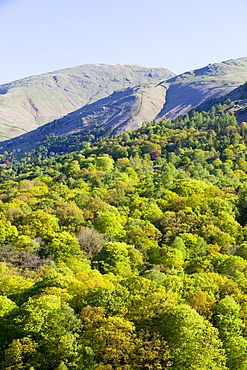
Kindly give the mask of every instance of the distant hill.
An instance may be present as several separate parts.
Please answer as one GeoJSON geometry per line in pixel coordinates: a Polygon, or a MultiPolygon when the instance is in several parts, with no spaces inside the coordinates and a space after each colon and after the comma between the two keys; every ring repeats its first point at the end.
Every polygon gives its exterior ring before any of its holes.
{"type": "MultiPolygon", "coordinates": [[[[174,118],[200,106],[211,106],[211,103],[236,91],[247,81],[247,57],[209,65],[203,68],[184,73],[178,76],[167,70],[134,66],[89,65],[34,77],[15,82],[12,88],[5,93],[6,100],[13,95],[17,100],[24,99],[27,104],[27,96],[33,97],[29,99],[28,113],[35,121],[34,125],[38,126],[38,122],[42,115],[42,109],[62,115],[62,108],[72,110],[72,105],[81,104],[78,108],[60,118],[50,116],[50,122],[29,133],[24,134],[19,137],[1,143],[2,150],[20,149],[26,151],[36,147],[45,136],[51,133],[57,135],[78,133],[96,127],[102,130],[110,130],[113,134],[117,135],[126,130],[133,130],[139,128],[143,122],[174,118]],[[87,78],[84,72],[88,69],[87,78]],[[167,77],[160,78],[162,74],[167,77]],[[76,77],[76,73],[82,77],[76,77]]],[[[236,110],[236,103],[233,107],[229,107],[238,117],[239,123],[245,119],[244,111],[245,105],[236,110]]],[[[9,132],[13,133],[13,126],[9,125],[9,132]]],[[[18,109],[12,111],[13,115],[18,113],[18,109]]],[[[3,108],[0,103],[0,115],[3,108]]],[[[20,132],[21,123],[17,128],[20,132]]],[[[26,125],[31,130],[30,126],[26,125]]]]}
{"type": "Polygon", "coordinates": [[[160,119],[166,118],[168,120],[184,114],[188,111],[198,106],[208,99],[218,98],[229,93],[240,85],[244,84],[247,80],[247,58],[241,58],[239,59],[226,61],[221,63],[210,64],[203,68],[187,72],[172,78],[165,83],[165,85],[169,84],[166,96],[166,100],[163,108],[156,118],[160,119]]]}
{"type": "Polygon", "coordinates": [[[42,126],[35,130],[0,144],[5,148],[7,143],[7,148],[13,147],[28,150],[35,148],[45,135],[52,133],[56,135],[71,134],[77,133],[95,128],[106,130],[110,129],[111,133],[117,135],[124,131],[138,129],[141,123],[152,121],[161,110],[165,99],[166,90],[163,85],[150,84],[146,85],[144,84],[138,87],[129,88],[115,92],[109,96],[91,104],[87,105],[76,111],[69,114],[62,118],[42,126]]]}
{"type": "Polygon", "coordinates": [[[84,65],[77,67],[65,69],[36,76],[26,78],[6,84],[0,86],[0,139],[5,140],[17,136],[35,129],[44,124],[62,117],[71,112],[105,97],[117,90],[132,87],[144,83],[156,83],[161,80],[167,79],[176,75],[174,73],[164,68],[152,68],[133,65],[109,65],[100,64],[96,65],[84,65]]]}
{"type": "Polygon", "coordinates": [[[117,91],[105,98],[101,99],[94,103],[87,105],[76,111],[71,113],[55,122],[46,125],[35,132],[38,132],[45,129],[48,132],[52,131],[55,135],[68,134],[72,134],[84,130],[91,129],[96,126],[99,128],[110,129],[112,133],[117,135],[123,131],[136,129],[140,127],[140,122],[148,122],[154,119],[154,117],[161,111],[165,98],[166,90],[164,86],[153,84],[143,84],[139,86],[117,91]]]}

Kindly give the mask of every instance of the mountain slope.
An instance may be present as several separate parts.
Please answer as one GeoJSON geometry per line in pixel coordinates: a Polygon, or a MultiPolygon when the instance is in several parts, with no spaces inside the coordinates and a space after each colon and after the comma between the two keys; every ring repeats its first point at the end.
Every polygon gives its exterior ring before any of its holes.
{"type": "Polygon", "coordinates": [[[159,119],[172,119],[180,115],[182,115],[201,104],[206,100],[210,98],[218,98],[223,95],[225,95],[247,81],[247,58],[238,58],[240,59],[226,61],[221,63],[210,64],[203,68],[187,72],[168,80],[165,85],[169,82],[169,86],[166,97],[166,101],[163,108],[156,118],[159,119]]]}
{"type": "Polygon", "coordinates": [[[56,135],[71,134],[93,129],[95,126],[99,129],[108,130],[117,135],[127,130],[138,129],[144,121],[148,122],[153,120],[163,107],[163,103],[165,99],[166,89],[163,85],[149,84],[143,84],[141,86],[122,90],[115,92],[109,96],[91,104],[85,106],[78,110],[67,115],[62,118],[42,126],[37,129],[15,138],[1,143],[1,150],[8,149],[6,150],[18,149],[26,151],[37,147],[40,141],[43,140],[44,136],[52,133],[56,135]]]}
{"type": "MultiPolygon", "coordinates": [[[[160,74],[167,73],[162,69],[154,75],[146,67],[130,66],[111,66],[101,65],[94,67],[88,67],[92,71],[92,76],[96,76],[96,70],[101,71],[97,80],[88,91],[86,87],[80,90],[81,97],[87,98],[90,102],[76,110],[33,131],[22,135],[18,138],[1,143],[2,149],[10,150],[20,148],[23,152],[35,148],[45,135],[52,133],[57,135],[78,133],[96,127],[103,130],[109,130],[116,135],[124,131],[139,128],[143,122],[156,120],[171,119],[184,114],[191,109],[206,103],[211,99],[216,99],[232,92],[247,80],[247,58],[241,58],[236,60],[231,60],[221,63],[211,64],[206,67],[185,73],[172,78],[154,83],[148,80],[159,79],[160,74]],[[125,77],[127,73],[132,74],[132,81],[137,84],[137,79],[149,81],[136,86],[126,87],[96,101],[94,101],[108,90],[121,85],[131,84],[130,78],[125,77]],[[113,71],[116,75],[113,80],[113,71]]],[[[62,90],[67,92],[73,90],[76,79],[71,77],[71,69],[68,69],[72,85],[66,86],[60,81],[59,85],[60,91],[49,92],[54,99],[60,96],[62,90]]],[[[54,101],[45,100],[49,96],[44,93],[44,103],[54,104],[53,111],[61,108],[65,101],[61,98],[57,107],[54,101]]],[[[239,122],[245,118],[240,106],[239,122]]],[[[42,76],[42,78],[54,77],[54,73],[42,76]]],[[[41,83],[37,76],[37,84],[41,87],[41,83]]],[[[31,92],[29,84],[26,91],[31,92]]],[[[36,120],[40,117],[36,111],[36,120]]],[[[90,79],[89,84],[94,80],[90,79]]],[[[75,95],[75,99],[80,95],[75,95]]]]}
{"type": "Polygon", "coordinates": [[[109,95],[115,91],[120,89],[127,88],[144,83],[156,82],[173,77],[174,73],[164,68],[152,68],[133,65],[107,65],[99,64],[97,65],[84,65],[77,67],[61,70],[37,76],[34,76],[6,84],[0,86],[0,139],[4,140],[9,138],[14,137],[35,129],[41,125],[59,118],[87,104],[92,103],[109,95]]]}
{"type": "Polygon", "coordinates": [[[78,110],[62,118],[55,123],[50,125],[53,133],[58,135],[65,134],[70,134],[86,130],[91,129],[96,125],[100,128],[107,129],[111,129],[112,133],[117,135],[122,132],[128,130],[133,130],[139,128],[141,123],[145,121],[148,122],[154,119],[162,107],[165,99],[166,89],[164,86],[153,84],[143,84],[140,86],[115,92],[108,97],[100,100],[92,104],[85,106],[78,110]]]}

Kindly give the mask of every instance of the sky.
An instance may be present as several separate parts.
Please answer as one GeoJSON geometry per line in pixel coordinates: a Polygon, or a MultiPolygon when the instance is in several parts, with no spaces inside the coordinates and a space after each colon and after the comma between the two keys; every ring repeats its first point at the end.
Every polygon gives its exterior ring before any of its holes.
{"type": "Polygon", "coordinates": [[[0,84],[9,82],[26,77],[89,63],[122,64],[133,64],[156,67],[166,67],[177,74],[190,70],[200,68],[209,64],[242,57],[247,57],[247,0],[208,0],[203,2],[196,0],[64,0],[0,0],[0,84]]]}

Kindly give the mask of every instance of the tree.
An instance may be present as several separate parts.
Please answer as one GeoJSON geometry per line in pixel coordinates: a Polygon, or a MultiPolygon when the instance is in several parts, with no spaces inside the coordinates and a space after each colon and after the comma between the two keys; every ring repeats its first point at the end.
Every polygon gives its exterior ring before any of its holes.
{"type": "Polygon", "coordinates": [[[241,224],[243,225],[246,223],[247,219],[247,186],[245,185],[244,185],[241,190],[238,197],[238,205],[239,215],[238,219],[241,224]]]}
{"type": "Polygon", "coordinates": [[[163,247],[157,247],[151,248],[148,251],[149,262],[152,264],[158,265],[161,270],[164,271],[177,270],[175,269],[181,270],[182,267],[184,262],[184,258],[182,252],[179,250],[175,248],[170,248],[166,246],[161,246],[163,247]]]}
{"type": "Polygon", "coordinates": [[[133,360],[132,369],[149,370],[153,370],[166,369],[172,367],[172,359],[170,351],[166,341],[157,333],[152,333],[147,331],[141,330],[137,335],[135,342],[135,349],[132,354],[132,362],[133,360]]]}
{"type": "Polygon", "coordinates": [[[216,301],[214,297],[206,292],[201,290],[197,290],[194,294],[191,295],[188,302],[191,306],[193,308],[202,316],[206,319],[211,320],[214,310],[216,301]]]}
{"type": "Polygon", "coordinates": [[[165,288],[155,282],[139,276],[131,276],[122,281],[121,284],[127,288],[130,291],[128,313],[127,318],[135,322],[138,327],[145,328],[158,332],[157,326],[160,326],[160,314],[165,312],[172,307],[176,306],[177,302],[177,296],[172,293],[174,292],[167,292],[165,288]]]}
{"type": "Polygon", "coordinates": [[[240,317],[240,307],[231,296],[227,296],[220,301],[217,306],[216,321],[216,325],[219,331],[219,335],[225,348],[227,360],[227,365],[229,369],[234,370],[242,370],[246,369],[247,363],[247,339],[242,337],[242,332],[244,325],[240,317]]]}
{"type": "Polygon", "coordinates": [[[182,252],[183,258],[185,259],[187,255],[187,253],[185,245],[183,238],[179,237],[181,236],[176,236],[174,240],[171,245],[171,247],[177,249],[182,252]]]}
{"type": "Polygon", "coordinates": [[[48,368],[55,368],[63,361],[68,367],[73,369],[79,360],[80,347],[77,342],[76,332],[80,330],[81,324],[80,320],[77,319],[72,308],[66,305],[62,305],[60,298],[53,295],[41,295],[43,296],[31,298],[20,307],[18,314],[13,320],[24,336],[31,337],[35,342],[39,343],[39,351],[42,362],[41,369],[44,370],[48,368]]]}
{"type": "Polygon", "coordinates": [[[13,242],[17,239],[18,233],[18,232],[15,226],[11,225],[10,221],[2,220],[0,218],[0,244],[2,245],[7,244],[13,242]]]}
{"type": "Polygon", "coordinates": [[[44,238],[45,239],[52,237],[58,231],[59,231],[58,219],[54,216],[47,213],[41,210],[37,210],[30,213],[23,217],[23,225],[18,227],[22,233],[31,237],[31,238],[40,237],[44,238]]]}
{"type": "Polygon", "coordinates": [[[96,159],[96,166],[97,170],[106,171],[111,171],[113,168],[114,160],[108,156],[98,156],[96,159]]]}
{"type": "Polygon", "coordinates": [[[53,256],[56,261],[66,261],[66,259],[80,254],[80,249],[78,241],[76,237],[65,231],[55,235],[54,236],[51,241],[48,242],[47,245],[49,255],[53,256]]]}
{"type": "Polygon", "coordinates": [[[30,370],[32,365],[36,366],[36,365],[40,366],[39,361],[38,344],[28,337],[24,337],[19,339],[14,339],[5,351],[5,356],[4,369],[9,370],[30,370]]]}
{"type": "Polygon", "coordinates": [[[16,274],[10,272],[6,274],[5,274],[0,277],[0,294],[11,298],[15,299],[25,290],[29,288],[33,285],[33,281],[30,279],[26,278],[22,276],[16,276],[16,274]]]}
{"type": "Polygon", "coordinates": [[[235,255],[239,256],[246,260],[247,260],[247,243],[245,242],[241,244],[236,250],[235,255]]]}
{"type": "Polygon", "coordinates": [[[151,221],[155,218],[161,217],[162,216],[162,212],[161,210],[153,199],[150,199],[142,197],[134,196],[130,204],[130,216],[135,219],[141,218],[142,219],[151,221]]]}
{"type": "Polygon", "coordinates": [[[85,299],[88,304],[93,307],[102,307],[107,315],[114,315],[123,313],[127,311],[127,307],[129,303],[129,291],[124,286],[111,287],[99,287],[89,292],[85,299]]]}
{"type": "Polygon", "coordinates": [[[162,237],[162,233],[150,222],[137,219],[128,218],[128,220],[125,226],[125,228],[127,231],[127,235],[130,241],[131,242],[137,244],[145,244],[146,241],[151,240],[155,242],[157,242],[161,241],[162,237]]]}
{"type": "Polygon", "coordinates": [[[186,255],[187,259],[196,257],[206,255],[206,245],[207,245],[206,241],[202,238],[195,234],[187,233],[182,233],[178,236],[184,241],[186,249],[186,255]]]}
{"type": "Polygon", "coordinates": [[[116,368],[122,364],[128,364],[130,355],[133,351],[135,347],[133,335],[135,328],[133,324],[123,318],[119,317],[109,317],[103,321],[99,328],[96,329],[93,335],[92,346],[94,351],[96,355],[96,359],[98,363],[109,364],[116,368]]]}
{"type": "Polygon", "coordinates": [[[103,318],[95,329],[90,329],[91,333],[91,342],[98,364],[97,369],[117,369],[150,370],[152,369],[157,370],[169,368],[171,365],[171,357],[167,344],[159,334],[155,333],[151,333],[143,330],[137,333],[133,323],[119,316],[115,316],[113,317],[103,318]]]}
{"type": "Polygon", "coordinates": [[[0,298],[0,317],[2,317],[14,310],[17,309],[17,305],[11,300],[5,296],[1,295],[0,298]]]}
{"type": "Polygon", "coordinates": [[[122,242],[111,242],[103,245],[101,251],[92,259],[96,264],[101,272],[106,273],[111,272],[118,275],[128,276],[133,272],[135,272],[136,264],[135,258],[139,258],[140,265],[142,262],[142,258],[141,260],[140,252],[134,253],[134,247],[122,242]]]}
{"type": "Polygon", "coordinates": [[[85,223],[83,211],[73,202],[59,202],[56,206],[56,214],[60,220],[60,224],[69,227],[75,223],[75,227],[76,225],[76,220],[80,220],[81,224],[85,223]]]}
{"type": "Polygon", "coordinates": [[[107,234],[115,236],[121,236],[123,233],[123,227],[121,217],[119,212],[116,207],[108,205],[106,205],[101,209],[97,212],[97,216],[95,220],[95,228],[102,234],[107,234]]]}
{"type": "Polygon", "coordinates": [[[98,253],[99,253],[102,247],[103,239],[102,235],[99,234],[95,229],[87,227],[85,227],[80,229],[79,233],[77,234],[77,238],[79,242],[80,248],[81,246],[82,251],[86,252],[88,258],[91,259],[98,253]]]}
{"type": "Polygon", "coordinates": [[[177,183],[176,187],[175,189],[177,194],[181,196],[188,196],[194,194],[204,194],[209,187],[210,186],[203,181],[198,180],[194,180],[188,179],[190,180],[183,180],[177,183]]]}
{"type": "Polygon", "coordinates": [[[224,352],[222,348],[222,345],[218,337],[218,332],[208,321],[203,318],[193,309],[187,305],[181,304],[165,313],[163,317],[160,317],[160,331],[168,343],[173,361],[173,369],[176,370],[192,369],[199,370],[206,370],[210,369],[219,370],[226,370],[224,352]]]}
{"type": "Polygon", "coordinates": [[[76,160],[72,161],[71,163],[67,165],[66,169],[66,173],[68,177],[73,177],[73,178],[75,177],[76,178],[80,172],[80,166],[78,161],[76,160]]]}

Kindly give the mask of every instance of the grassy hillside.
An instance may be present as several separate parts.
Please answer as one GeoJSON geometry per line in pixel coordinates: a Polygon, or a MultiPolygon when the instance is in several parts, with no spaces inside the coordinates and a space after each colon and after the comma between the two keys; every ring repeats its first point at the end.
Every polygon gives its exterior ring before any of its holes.
{"type": "Polygon", "coordinates": [[[153,84],[141,85],[141,86],[122,90],[115,92],[109,96],[91,104],[89,104],[76,111],[69,114],[62,118],[42,126],[35,130],[5,142],[0,143],[3,151],[5,149],[10,150],[14,148],[26,151],[30,150],[38,146],[39,142],[43,140],[45,136],[51,134],[58,135],[79,133],[94,129],[100,129],[108,132],[112,134],[119,134],[127,130],[131,130],[139,128],[143,122],[148,122],[154,120],[159,111],[161,110],[165,99],[166,90],[164,86],[153,84]]]}
{"type": "MultiPolygon", "coordinates": [[[[0,131],[2,126],[2,137],[23,135],[10,142],[3,143],[1,147],[16,148],[26,151],[37,146],[39,141],[43,140],[44,136],[52,133],[56,135],[77,133],[98,128],[109,131],[113,134],[119,134],[124,131],[138,128],[146,121],[171,119],[184,114],[190,110],[210,101],[213,102],[235,90],[247,81],[247,57],[215,64],[211,64],[206,67],[166,79],[173,73],[161,68],[149,68],[136,66],[108,65],[88,65],[33,77],[2,86],[0,97],[0,131]],[[32,132],[35,128],[39,129],[32,132]]],[[[243,109],[245,109],[243,101],[239,109],[231,109],[238,117],[239,123],[245,119],[243,109]]]]}
{"type": "Polygon", "coordinates": [[[203,103],[206,100],[210,98],[217,98],[230,92],[247,81],[247,58],[241,58],[239,59],[226,61],[221,63],[211,64],[203,68],[187,72],[170,79],[166,84],[169,83],[169,86],[166,97],[166,101],[163,108],[156,118],[161,119],[172,119],[187,112],[203,103]]]}
{"type": "Polygon", "coordinates": [[[57,71],[16,81],[0,86],[0,139],[4,140],[33,130],[41,125],[59,118],[85,105],[96,101],[109,95],[116,90],[130,87],[144,83],[155,82],[172,77],[175,74],[164,68],[153,68],[130,65],[100,65],[84,65],[57,71]]]}

